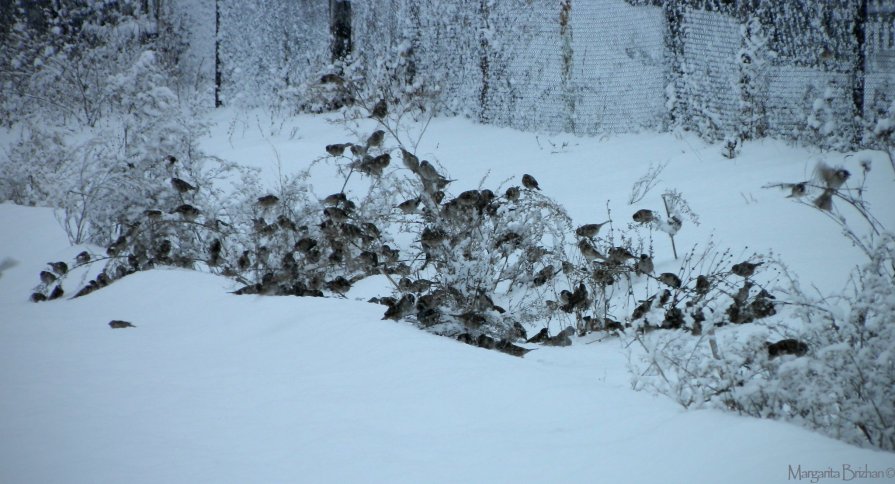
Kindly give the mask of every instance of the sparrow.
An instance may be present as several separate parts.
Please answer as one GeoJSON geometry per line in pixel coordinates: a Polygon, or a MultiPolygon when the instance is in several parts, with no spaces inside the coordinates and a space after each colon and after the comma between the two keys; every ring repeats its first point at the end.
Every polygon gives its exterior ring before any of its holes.
{"type": "Polygon", "coordinates": [[[522,183],[525,188],[535,190],[541,190],[537,181],[534,177],[528,174],[523,174],[522,179],[522,183]]]}
{"type": "Polygon", "coordinates": [[[482,198],[480,192],[477,190],[467,190],[458,195],[456,199],[459,204],[466,206],[473,206],[478,205],[482,198]]]}
{"type": "Polygon", "coordinates": [[[48,263],[52,271],[59,275],[65,275],[68,271],[68,265],[62,261],[57,262],[52,262],[48,263]]]}
{"type": "Polygon", "coordinates": [[[435,181],[444,178],[437,171],[432,164],[427,161],[428,160],[423,160],[419,165],[418,173],[421,178],[425,180],[431,181],[435,181]]]}
{"type": "Polygon", "coordinates": [[[289,230],[294,232],[298,231],[298,227],[294,222],[285,215],[281,214],[277,218],[276,224],[282,229],[289,230]]]}
{"type": "Polygon", "coordinates": [[[606,258],[601,254],[586,240],[583,239],[578,242],[578,247],[582,254],[588,261],[592,261],[598,259],[604,260],[606,258]]]}
{"type": "Polygon", "coordinates": [[[813,203],[818,209],[825,211],[832,211],[832,196],[835,191],[835,188],[828,188],[823,191],[823,193],[814,200],[813,203]]]}
{"type": "Polygon", "coordinates": [[[426,227],[421,234],[421,243],[424,248],[432,248],[438,246],[449,237],[443,230],[437,228],[431,229],[433,228],[426,227]]]}
{"type": "Polygon", "coordinates": [[[645,254],[641,254],[639,260],[635,264],[635,271],[639,274],[651,274],[654,270],[654,264],[652,258],[645,254]]]}
{"type": "Polygon", "coordinates": [[[326,288],[332,292],[343,296],[350,290],[352,286],[351,282],[346,279],[342,276],[339,276],[325,284],[326,288]]]}
{"type": "Polygon", "coordinates": [[[407,200],[396,206],[402,213],[407,215],[415,213],[420,202],[420,196],[412,199],[407,200]]]}
{"type": "Polygon", "coordinates": [[[704,275],[699,275],[696,280],[696,292],[700,294],[705,294],[709,291],[711,287],[710,285],[710,281],[708,277],[704,275]]]}
{"type": "Polygon", "coordinates": [[[654,212],[650,210],[645,209],[641,209],[634,213],[633,218],[634,221],[639,223],[644,224],[650,223],[656,220],[656,216],[654,212]]]}
{"type": "Polygon", "coordinates": [[[37,292],[35,292],[31,294],[30,299],[31,301],[36,303],[38,302],[42,302],[47,300],[47,298],[43,293],[37,292]]]}
{"type": "Polygon", "coordinates": [[[549,338],[549,332],[546,327],[541,329],[538,333],[533,336],[526,341],[528,343],[539,343],[544,341],[549,338]]]}
{"type": "Polygon", "coordinates": [[[322,204],[329,206],[336,206],[341,204],[347,201],[347,198],[344,192],[335,193],[330,195],[326,197],[322,200],[322,204]]]}
{"type": "Polygon", "coordinates": [[[83,265],[88,263],[91,259],[90,255],[87,251],[83,251],[77,255],[76,258],[76,263],[79,265],[83,265]]]}
{"type": "Polygon", "coordinates": [[[184,193],[188,192],[192,190],[196,190],[197,188],[189,183],[181,179],[173,176],[170,180],[171,185],[176,191],[180,193],[184,193]]]}
{"type": "Polygon", "coordinates": [[[418,157],[401,147],[402,158],[404,166],[414,173],[418,173],[420,164],[418,157]]]}
{"type": "Polygon", "coordinates": [[[193,220],[202,212],[194,206],[187,204],[182,204],[170,212],[172,214],[176,213],[181,215],[184,219],[189,220],[193,220]]]}
{"type": "Polygon", "coordinates": [[[682,282],[679,277],[675,274],[671,273],[661,273],[657,278],[658,281],[671,287],[675,288],[679,288],[682,286],[682,282]]]}
{"type": "Polygon", "coordinates": [[[161,218],[162,214],[163,213],[159,210],[155,209],[146,209],[148,210],[144,210],[144,215],[145,215],[151,220],[157,220],[161,218]]]}
{"type": "Polygon", "coordinates": [[[336,207],[326,207],[323,211],[324,215],[328,218],[336,222],[341,222],[345,221],[349,219],[349,214],[344,210],[340,208],[336,207]]]}
{"type": "Polygon", "coordinates": [[[731,272],[736,275],[746,278],[751,277],[754,273],[757,267],[763,264],[763,262],[755,263],[745,261],[740,263],[734,264],[731,269],[731,272]]]}
{"type": "Polygon", "coordinates": [[[785,339],[774,343],[766,342],[765,344],[767,348],[769,358],[786,355],[802,356],[808,352],[809,347],[805,342],[794,339],[785,339]]]}
{"type": "Polygon", "coordinates": [[[627,249],[623,247],[611,247],[608,252],[608,261],[612,263],[620,264],[629,259],[635,259],[636,257],[627,249]]]}
{"type": "Polygon", "coordinates": [[[64,290],[62,289],[61,285],[56,285],[50,294],[47,299],[49,300],[53,300],[61,298],[64,294],[64,290]]]}
{"type": "Polygon", "coordinates": [[[460,314],[456,314],[452,315],[460,321],[466,326],[470,328],[479,328],[488,321],[485,316],[479,313],[470,311],[460,314]]]}
{"type": "Polygon", "coordinates": [[[258,198],[257,201],[258,205],[265,208],[274,206],[280,200],[277,196],[270,194],[263,196],[258,198]]]}
{"type": "Polygon", "coordinates": [[[513,202],[517,202],[520,197],[520,193],[521,193],[519,188],[515,186],[507,188],[504,196],[508,201],[513,202]]]}
{"type": "Polygon", "coordinates": [[[384,118],[388,115],[388,106],[386,100],[382,99],[375,104],[371,112],[371,117],[380,120],[384,118]]]}
{"type": "Polygon", "coordinates": [[[835,167],[831,167],[822,162],[819,162],[815,170],[816,176],[821,180],[828,189],[837,189],[841,187],[850,176],[850,172],[839,166],[835,167]]]}
{"type": "Polygon", "coordinates": [[[361,163],[359,170],[363,173],[376,177],[381,176],[390,163],[391,157],[389,153],[385,153],[372,158],[361,163]]]}
{"type": "Polygon", "coordinates": [[[344,80],[340,75],[330,73],[322,75],[319,82],[322,84],[330,84],[328,83],[337,84],[344,84],[344,80]]]}
{"type": "Polygon", "coordinates": [[[381,130],[376,130],[369,136],[366,142],[366,146],[367,148],[380,146],[384,142],[385,131],[381,130]]]}
{"type": "Polygon", "coordinates": [[[420,293],[426,292],[430,289],[433,284],[433,282],[427,279],[421,279],[423,278],[412,281],[408,289],[413,292],[420,293]]]}
{"type": "Polygon", "coordinates": [[[43,284],[48,285],[52,283],[57,280],[57,277],[52,272],[46,271],[41,271],[40,274],[40,279],[43,284]]]}
{"type": "Polygon", "coordinates": [[[392,320],[396,321],[410,314],[414,308],[415,302],[415,296],[411,294],[404,294],[397,302],[389,306],[382,318],[384,320],[392,320]]]}
{"type": "Polygon", "coordinates": [[[250,266],[251,262],[249,255],[249,251],[245,250],[237,260],[237,264],[238,268],[242,270],[246,270],[250,266]]]}
{"type": "Polygon", "coordinates": [[[343,155],[346,148],[350,146],[350,144],[330,144],[326,145],[325,149],[328,154],[332,156],[339,156],[343,155]]]}
{"type": "Polygon", "coordinates": [[[131,328],[135,328],[136,326],[129,322],[121,320],[113,320],[108,323],[111,329],[116,329],[131,328]]]}
{"type": "Polygon", "coordinates": [[[554,277],[555,273],[555,268],[551,265],[549,265],[544,267],[536,273],[533,279],[534,286],[538,287],[543,285],[554,277]]]}
{"type": "Polygon", "coordinates": [[[807,182],[799,182],[801,183],[788,184],[784,184],[784,188],[791,188],[791,193],[786,198],[799,198],[805,195],[807,190],[807,182]]]}
{"type": "Polygon", "coordinates": [[[576,235],[580,237],[584,237],[591,238],[598,234],[602,226],[609,222],[609,221],[597,224],[587,224],[580,226],[576,229],[576,235]]]}

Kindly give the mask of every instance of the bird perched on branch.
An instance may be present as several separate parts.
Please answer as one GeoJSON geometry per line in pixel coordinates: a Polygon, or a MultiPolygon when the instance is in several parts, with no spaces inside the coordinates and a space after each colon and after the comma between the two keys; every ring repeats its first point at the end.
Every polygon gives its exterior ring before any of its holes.
{"type": "Polygon", "coordinates": [[[507,200],[511,202],[515,202],[519,200],[520,196],[520,191],[517,186],[508,187],[504,195],[507,200]]]}
{"type": "Polygon", "coordinates": [[[583,256],[589,261],[600,259],[605,259],[605,257],[596,250],[591,243],[583,239],[578,242],[578,247],[583,256]]]}
{"type": "Polygon", "coordinates": [[[257,203],[262,207],[266,208],[274,206],[280,199],[276,196],[272,194],[268,194],[257,199],[257,203]]]}
{"type": "Polygon", "coordinates": [[[641,254],[639,260],[635,264],[635,271],[640,274],[651,274],[654,270],[654,264],[652,258],[646,254],[641,254]]]}
{"type": "Polygon", "coordinates": [[[382,99],[376,103],[371,111],[371,117],[380,120],[384,118],[388,115],[388,105],[386,100],[382,99]]]}
{"type": "Polygon", "coordinates": [[[850,172],[840,166],[832,167],[822,162],[821,162],[816,166],[815,173],[818,179],[829,189],[837,189],[841,187],[850,176],[850,172]]]}
{"type": "Polygon", "coordinates": [[[325,149],[329,155],[334,156],[342,156],[346,148],[350,146],[350,142],[345,144],[332,144],[326,145],[325,149]]]}
{"type": "Polygon", "coordinates": [[[396,207],[404,214],[411,214],[415,213],[420,202],[420,196],[415,198],[409,199],[401,203],[396,207]]]}
{"type": "Polygon", "coordinates": [[[833,188],[826,188],[812,203],[819,209],[825,211],[832,211],[832,199],[835,189],[833,188]]]}
{"type": "Polygon", "coordinates": [[[396,321],[410,314],[415,305],[415,297],[411,294],[404,294],[397,302],[389,306],[382,319],[394,320],[396,321]]]}
{"type": "Polygon", "coordinates": [[[197,188],[189,183],[181,179],[173,176],[170,180],[171,185],[176,191],[180,193],[184,193],[188,192],[192,190],[196,190],[197,188]]]}
{"type": "Polygon", "coordinates": [[[607,221],[602,223],[596,224],[587,224],[580,226],[576,230],[576,235],[580,237],[586,237],[590,238],[596,236],[599,232],[602,227],[610,221],[607,221]]]}
{"type": "Polygon", "coordinates": [[[658,281],[671,287],[675,288],[679,288],[682,286],[682,282],[680,278],[676,274],[670,273],[661,273],[657,278],[658,281]]]}
{"type": "Polygon", "coordinates": [[[753,263],[746,261],[740,263],[734,264],[731,269],[731,272],[736,275],[746,278],[751,277],[754,273],[757,267],[763,264],[763,262],[753,263]]]}
{"type": "Polygon", "coordinates": [[[408,169],[414,173],[418,173],[420,166],[420,162],[417,156],[416,156],[403,148],[401,148],[402,158],[404,164],[408,169]]]}
{"type": "Polygon", "coordinates": [[[525,188],[533,190],[541,190],[537,181],[534,177],[529,174],[523,174],[522,179],[522,183],[525,188]]]}
{"type": "Polygon", "coordinates": [[[59,275],[65,275],[68,271],[68,265],[62,261],[52,262],[48,263],[52,271],[59,275]]]}
{"type": "Polygon", "coordinates": [[[643,224],[647,224],[652,222],[656,219],[656,215],[653,211],[646,209],[641,209],[634,213],[633,218],[634,221],[643,224]]]}
{"type": "Polygon", "coordinates": [[[384,141],[385,131],[381,130],[375,130],[368,138],[366,144],[367,148],[372,147],[377,147],[381,145],[384,141]]]}

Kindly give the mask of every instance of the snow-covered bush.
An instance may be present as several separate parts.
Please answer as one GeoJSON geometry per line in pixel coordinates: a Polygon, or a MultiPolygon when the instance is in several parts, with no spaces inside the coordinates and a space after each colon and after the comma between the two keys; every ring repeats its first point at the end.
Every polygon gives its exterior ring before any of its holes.
{"type": "MultiPolygon", "coordinates": [[[[786,419],[849,442],[891,450],[895,449],[895,330],[891,323],[895,313],[895,237],[868,210],[858,190],[849,190],[845,183],[850,174],[842,169],[819,164],[814,181],[786,184],[796,200],[820,193],[812,202],[801,202],[830,216],[867,255],[867,263],[855,269],[846,291],[836,297],[820,298],[801,290],[797,277],[788,271],[782,261],[770,259],[766,264],[775,266],[789,281],[773,296],[746,277],[743,287],[719,288],[720,294],[734,301],[726,312],[701,311],[700,331],[693,331],[694,323],[683,325],[689,331],[659,332],[635,337],[644,351],[632,359],[634,388],[647,388],[668,395],[686,407],[710,405],[757,417],[786,419]],[[833,199],[857,211],[868,225],[868,236],[862,237],[834,211],[833,199]],[[772,316],[783,306],[785,318],[751,318],[756,324],[732,327],[727,322],[739,322],[733,316],[745,314],[772,316]],[[732,312],[740,297],[753,299],[732,312]]],[[[750,268],[739,265],[730,270],[736,274],[750,268]]]]}

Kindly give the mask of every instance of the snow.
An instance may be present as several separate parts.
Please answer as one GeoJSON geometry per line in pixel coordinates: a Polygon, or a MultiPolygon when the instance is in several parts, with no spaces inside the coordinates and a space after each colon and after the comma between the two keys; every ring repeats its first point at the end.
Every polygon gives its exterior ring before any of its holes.
{"type": "MultiPolygon", "coordinates": [[[[466,345],[381,318],[384,307],[362,302],[386,290],[379,277],[361,282],[343,299],[235,296],[233,280],[174,268],[140,272],[82,298],[35,304],[26,301],[46,261],[69,260],[84,248],[70,247],[51,210],[0,204],[0,257],[19,261],[0,275],[0,482],[46,483],[341,482],[789,482],[791,469],[842,471],[844,465],[886,471],[895,465],[891,453],[856,448],[784,422],[753,419],[715,411],[686,411],[667,398],[631,390],[624,340],[580,338],[569,348],[539,347],[521,359],[466,345]],[[137,328],[109,329],[112,319],[131,321],[137,328]]],[[[545,193],[559,200],[578,224],[606,221],[607,205],[616,226],[624,227],[638,208],[662,209],[661,193],[668,188],[681,192],[702,223],[686,223],[676,237],[678,250],[713,240],[741,255],[772,250],[809,285],[826,294],[841,289],[860,255],[825,217],[784,197],[788,193],[760,188],[764,183],[807,180],[818,160],[844,165],[858,178],[858,160],[873,160],[866,193],[880,221],[895,227],[895,194],[891,189],[892,173],[881,152],[819,153],[771,140],[746,143],[736,160],[722,158],[720,145],[709,145],[688,135],[642,133],[599,139],[567,135],[547,136],[475,124],[463,119],[436,119],[429,125],[417,152],[445,167],[455,193],[475,187],[487,174],[487,186],[518,184],[522,172],[534,174],[545,193]],[[625,205],[631,186],[654,163],[667,163],[659,184],[636,206],[625,205]]],[[[201,148],[215,155],[262,169],[271,187],[284,172],[302,170],[331,143],[353,140],[321,115],[275,121],[267,114],[220,111],[212,115],[215,126],[201,148]]],[[[655,237],[657,273],[677,268],[666,236],[655,237]]],[[[318,197],[337,191],[342,182],[315,170],[312,182],[318,197]]],[[[845,216],[860,229],[860,220],[846,212],[845,216]]]]}

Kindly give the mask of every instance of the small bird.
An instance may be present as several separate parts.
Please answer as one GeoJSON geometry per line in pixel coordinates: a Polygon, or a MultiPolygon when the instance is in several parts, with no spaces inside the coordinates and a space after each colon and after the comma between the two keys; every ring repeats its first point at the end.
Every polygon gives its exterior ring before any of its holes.
{"type": "Polygon", "coordinates": [[[328,196],[323,199],[322,202],[325,205],[332,206],[336,206],[341,204],[347,201],[347,197],[344,192],[338,192],[340,193],[335,193],[328,196]]]}
{"type": "Polygon", "coordinates": [[[821,195],[818,196],[812,203],[819,209],[825,211],[832,211],[832,197],[835,190],[834,188],[826,188],[821,195]]]}
{"type": "Polygon", "coordinates": [[[808,351],[809,347],[805,342],[794,339],[785,339],[774,343],[766,342],[765,344],[767,348],[769,358],[773,358],[785,355],[804,356],[808,351]]]}
{"type": "Polygon", "coordinates": [[[352,285],[344,276],[339,276],[325,284],[326,288],[332,292],[343,296],[351,289],[352,285]]]}
{"type": "Polygon", "coordinates": [[[415,305],[415,296],[411,294],[404,294],[397,302],[389,306],[382,319],[385,320],[392,320],[396,321],[410,314],[415,305]]]}
{"type": "Polygon", "coordinates": [[[480,192],[477,190],[467,190],[458,195],[456,199],[458,203],[464,206],[477,206],[482,199],[480,192]]]}
{"type": "Polygon", "coordinates": [[[82,265],[86,264],[90,262],[91,258],[90,254],[86,251],[82,251],[76,256],[75,260],[78,265],[82,265]]]}
{"type": "Polygon", "coordinates": [[[52,262],[48,263],[52,271],[59,275],[65,275],[68,271],[68,265],[62,261],[57,262],[52,262]]]}
{"type": "Polygon", "coordinates": [[[816,176],[823,182],[826,188],[835,190],[841,187],[850,176],[850,172],[840,166],[832,167],[822,162],[819,162],[815,170],[816,176]]]}
{"type": "Polygon", "coordinates": [[[576,229],[576,235],[580,237],[584,237],[591,238],[598,234],[602,226],[604,226],[609,221],[597,224],[587,224],[580,226],[576,229]]]}
{"type": "Polygon", "coordinates": [[[381,130],[376,130],[369,136],[366,142],[366,146],[367,148],[380,146],[384,142],[385,131],[381,130]]]}
{"type": "Polygon", "coordinates": [[[696,280],[696,292],[700,294],[705,294],[709,291],[711,287],[709,278],[704,275],[699,275],[696,280]]]}
{"type": "Polygon", "coordinates": [[[661,273],[657,278],[658,281],[671,287],[675,288],[679,288],[682,286],[682,282],[680,278],[676,274],[670,273],[661,273]]]}
{"type": "Polygon", "coordinates": [[[791,188],[791,193],[786,198],[799,198],[805,195],[807,190],[807,182],[799,182],[801,183],[788,184],[784,184],[784,188],[791,188]]]}
{"type": "Polygon", "coordinates": [[[479,313],[472,311],[468,311],[461,314],[454,314],[452,315],[469,328],[478,328],[487,322],[487,318],[483,315],[479,313]]]}
{"type": "Polygon", "coordinates": [[[523,174],[522,179],[522,183],[525,188],[535,190],[541,190],[537,181],[534,177],[528,174],[523,174]]]}
{"type": "Polygon", "coordinates": [[[431,181],[435,181],[443,178],[441,174],[439,174],[432,164],[427,161],[428,160],[423,160],[419,166],[418,172],[419,176],[425,180],[431,181]]]}
{"type": "Polygon", "coordinates": [[[53,300],[61,298],[64,294],[64,290],[62,289],[61,285],[56,285],[50,294],[47,299],[49,300],[53,300]]]}
{"type": "Polygon", "coordinates": [[[170,180],[171,185],[176,191],[180,193],[184,193],[188,192],[192,190],[197,190],[197,188],[189,183],[181,179],[173,176],[170,180]]]}
{"type": "Polygon", "coordinates": [[[644,224],[650,223],[656,220],[656,216],[654,212],[650,210],[646,209],[641,209],[634,213],[633,218],[634,221],[639,223],[644,224]]]}
{"type": "Polygon", "coordinates": [[[187,204],[182,204],[170,212],[172,214],[180,214],[184,219],[188,220],[192,220],[196,218],[202,212],[194,206],[187,204]]]}
{"type": "Polygon", "coordinates": [[[385,153],[372,158],[361,163],[359,170],[363,173],[373,176],[380,177],[383,173],[385,168],[387,168],[390,163],[391,156],[389,153],[385,153]]]}
{"type": "Polygon", "coordinates": [[[418,157],[401,147],[402,159],[404,164],[408,169],[414,173],[418,173],[420,164],[418,157]]]}
{"type": "Polygon", "coordinates": [[[337,207],[326,207],[323,211],[324,215],[328,218],[336,222],[342,222],[348,220],[350,216],[347,211],[337,207]]]}
{"type": "Polygon", "coordinates": [[[405,201],[396,206],[402,213],[407,215],[415,213],[420,202],[420,197],[416,197],[405,201]]]}
{"type": "Polygon", "coordinates": [[[116,329],[131,328],[135,328],[136,326],[129,322],[121,320],[113,320],[108,323],[111,329],[116,329]]]}
{"type": "Polygon", "coordinates": [[[514,186],[507,188],[504,196],[507,200],[511,202],[515,202],[519,200],[521,192],[518,186],[514,186]]]}
{"type": "Polygon", "coordinates": [[[266,208],[274,206],[280,199],[276,196],[272,194],[268,194],[257,199],[257,203],[262,207],[266,208]]]}
{"type": "Polygon", "coordinates": [[[537,333],[526,341],[528,343],[539,343],[544,341],[549,338],[549,332],[547,328],[543,328],[537,333]]]}
{"type": "Polygon", "coordinates": [[[156,220],[160,219],[162,215],[162,211],[155,209],[146,209],[148,210],[144,210],[144,215],[145,215],[151,220],[156,220]]]}
{"type": "Polygon", "coordinates": [[[250,252],[246,249],[237,260],[237,264],[238,268],[242,270],[246,270],[250,266],[251,262],[249,255],[250,252]]]}
{"type": "Polygon", "coordinates": [[[598,259],[605,260],[605,257],[596,250],[591,243],[583,239],[578,242],[578,247],[584,257],[589,261],[597,260],[598,259]]]}
{"type": "Polygon", "coordinates": [[[537,272],[534,277],[532,281],[534,286],[538,287],[543,285],[554,277],[555,273],[555,268],[551,265],[547,265],[537,272]]]}
{"type": "Polygon", "coordinates": [[[332,73],[328,73],[321,76],[319,83],[323,84],[330,84],[328,83],[337,84],[343,84],[344,80],[341,76],[332,73]]]}
{"type": "Polygon", "coordinates": [[[376,103],[371,111],[371,117],[380,120],[384,118],[388,115],[388,105],[386,100],[382,99],[376,103]]]}
{"type": "Polygon", "coordinates": [[[31,294],[30,299],[31,301],[36,303],[38,302],[42,302],[47,300],[47,296],[42,293],[38,292],[35,292],[31,294]]]}
{"type": "Polygon", "coordinates": [[[345,150],[351,144],[330,144],[326,145],[325,149],[329,155],[334,156],[339,156],[343,155],[345,150]]]}
{"type": "Polygon", "coordinates": [[[731,272],[736,275],[746,278],[750,277],[754,274],[757,267],[763,264],[763,262],[753,263],[746,261],[740,263],[734,264],[731,269],[731,272]]]}
{"type": "Polygon", "coordinates": [[[51,272],[47,271],[40,271],[40,279],[43,284],[47,285],[51,284],[57,280],[57,276],[51,272]]]}
{"type": "Polygon", "coordinates": [[[611,247],[608,252],[608,261],[611,263],[620,264],[624,262],[628,259],[636,259],[636,257],[627,249],[623,247],[611,247]]]}
{"type": "Polygon", "coordinates": [[[641,254],[639,260],[635,264],[635,271],[639,274],[651,274],[654,270],[654,264],[652,258],[646,254],[641,254]]]}
{"type": "Polygon", "coordinates": [[[425,227],[421,235],[421,243],[424,249],[427,248],[433,248],[438,246],[448,238],[448,235],[442,229],[425,227]]]}

